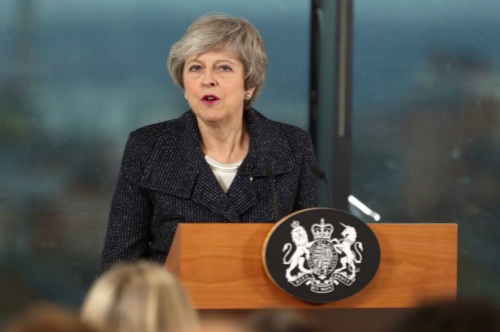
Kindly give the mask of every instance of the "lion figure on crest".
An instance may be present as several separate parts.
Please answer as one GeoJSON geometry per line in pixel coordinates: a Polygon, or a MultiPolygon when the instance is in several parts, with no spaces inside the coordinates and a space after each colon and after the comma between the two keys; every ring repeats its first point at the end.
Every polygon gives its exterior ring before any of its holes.
{"type": "Polygon", "coordinates": [[[298,221],[294,221],[292,224],[293,229],[291,233],[292,239],[296,246],[296,250],[288,261],[287,258],[292,250],[292,246],[290,243],[286,243],[283,248],[283,252],[287,251],[283,259],[283,263],[289,266],[286,271],[286,277],[288,281],[292,281],[306,273],[310,273],[312,271],[305,268],[304,265],[306,259],[309,259],[310,255],[310,247],[315,241],[309,242],[308,235],[304,227],[300,226],[298,221]],[[292,272],[297,266],[301,272],[296,276],[292,276],[292,272]]]}

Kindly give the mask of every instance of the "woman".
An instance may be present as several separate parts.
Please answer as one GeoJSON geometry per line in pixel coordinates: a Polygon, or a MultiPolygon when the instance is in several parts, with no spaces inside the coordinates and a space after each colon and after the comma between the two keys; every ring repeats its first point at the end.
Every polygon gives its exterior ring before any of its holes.
{"type": "Polygon", "coordinates": [[[180,41],[173,45],[168,60],[168,69],[175,83],[182,88],[191,109],[179,118],[141,128],[130,134],[125,150],[118,182],[113,201],[103,255],[102,270],[106,270],[116,262],[147,258],[160,263],[165,262],[178,223],[271,223],[297,210],[318,206],[318,194],[316,180],[309,168],[316,162],[309,134],[299,128],[269,120],[251,107],[263,88],[267,59],[260,34],[247,20],[223,15],[201,17],[192,24],[180,41]],[[277,203],[273,198],[273,186],[276,191],[277,203]]]}
{"type": "Polygon", "coordinates": [[[180,282],[166,270],[151,262],[140,261],[115,267],[100,277],[93,285],[86,298],[82,308],[82,318],[85,322],[101,331],[126,332],[147,332],[194,331],[198,326],[198,316],[180,282]]]}

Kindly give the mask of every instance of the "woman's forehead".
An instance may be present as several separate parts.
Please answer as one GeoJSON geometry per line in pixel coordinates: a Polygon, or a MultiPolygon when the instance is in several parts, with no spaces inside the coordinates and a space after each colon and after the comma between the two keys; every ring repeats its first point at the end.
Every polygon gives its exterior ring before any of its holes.
{"type": "Polygon", "coordinates": [[[202,62],[207,61],[211,61],[213,62],[218,61],[222,61],[224,60],[232,62],[240,62],[239,57],[231,50],[226,48],[221,50],[211,51],[199,54],[193,54],[189,56],[186,60],[186,62],[191,61],[200,61],[202,62]]]}

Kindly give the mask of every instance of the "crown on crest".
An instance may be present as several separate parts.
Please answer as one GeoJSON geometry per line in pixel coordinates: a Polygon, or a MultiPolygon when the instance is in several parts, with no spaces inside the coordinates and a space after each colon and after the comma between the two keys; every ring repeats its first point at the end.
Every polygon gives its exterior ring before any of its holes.
{"type": "Polygon", "coordinates": [[[292,228],[296,228],[296,227],[300,226],[300,225],[299,221],[296,221],[296,220],[292,222],[291,226],[292,228]]]}
{"type": "Polygon", "coordinates": [[[311,230],[315,239],[318,240],[323,239],[330,240],[331,236],[333,232],[334,228],[331,224],[325,224],[325,222],[324,218],[320,218],[321,223],[319,224],[314,224],[311,228],[311,230]]]}

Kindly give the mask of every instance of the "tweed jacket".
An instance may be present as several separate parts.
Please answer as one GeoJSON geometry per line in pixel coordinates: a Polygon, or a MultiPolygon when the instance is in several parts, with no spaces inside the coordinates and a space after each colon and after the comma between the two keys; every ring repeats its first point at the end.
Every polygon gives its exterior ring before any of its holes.
{"type": "Polygon", "coordinates": [[[101,273],[116,263],[144,258],[162,263],[166,260],[178,223],[274,223],[271,183],[265,172],[265,165],[271,163],[275,177],[275,184],[277,195],[278,219],[298,210],[318,206],[318,194],[317,181],[309,167],[316,162],[309,133],[293,126],[269,120],[254,109],[244,110],[244,118],[250,137],[249,150],[227,192],[224,192],[205,159],[200,146],[200,137],[195,114],[190,110],[183,114],[180,118],[140,128],[130,134],[125,149],[118,181],[112,203],[102,259],[101,273]]]}

